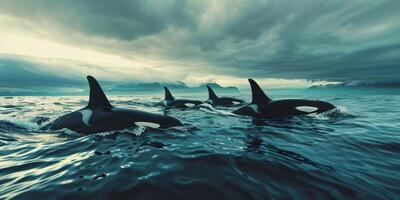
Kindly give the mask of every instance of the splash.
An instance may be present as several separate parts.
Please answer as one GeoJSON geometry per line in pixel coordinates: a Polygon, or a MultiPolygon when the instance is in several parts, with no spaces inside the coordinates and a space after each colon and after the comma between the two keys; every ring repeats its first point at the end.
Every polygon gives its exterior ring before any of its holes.
{"type": "Polygon", "coordinates": [[[9,117],[6,119],[2,119],[0,118],[1,123],[3,127],[3,128],[12,130],[17,129],[24,129],[33,130],[37,130],[39,129],[39,125],[35,122],[32,122],[32,120],[27,118],[13,117],[9,117]]]}
{"type": "Polygon", "coordinates": [[[356,116],[350,113],[346,107],[342,106],[338,106],[338,107],[332,110],[320,114],[317,116],[331,120],[337,121],[342,120],[353,118],[357,117],[356,116]]]}
{"type": "Polygon", "coordinates": [[[203,111],[209,113],[217,115],[228,116],[239,116],[232,113],[232,112],[221,110],[219,110],[215,108],[211,105],[207,103],[204,103],[199,105],[196,107],[203,111]]]}

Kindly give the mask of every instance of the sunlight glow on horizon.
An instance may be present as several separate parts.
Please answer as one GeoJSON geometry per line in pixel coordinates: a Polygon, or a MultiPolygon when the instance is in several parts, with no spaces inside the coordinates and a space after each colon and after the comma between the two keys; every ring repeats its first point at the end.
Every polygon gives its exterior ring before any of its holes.
{"type": "Polygon", "coordinates": [[[98,65],[110,65],[127,68],[129,67],[142,68],[149,68],[151,67],[141,63],[133,62],[130,60],[117,55],[108,54],[90,50],[75,47],[57,43],[28,37],[16,34],[8,33],[0,33],[0,53],[6,54],[17,55],[39,58],[52,59],[56,59],[78,61],[98,65]]]}
{"type": "MultiPolygon", "coordinates": [[[[224,75],[211,74],[202,72],[191,72],[180,71],[174,68],[171,63],[166,63],[166,67],[160,69],[151,65],[158,64],[163,61],[152,60],[147,63],[140,61],[145,61],[145,58],[138,61],[113,54],[101,52],[92,49],[88,49],[41,39],[29,36],[27,33],[9,32],[0,32],[0,54],[33,58],[37,61],[43,61],[43,64],[55,62],[58,68],[43,67],[44,70],[49,70],[58,71],[65,74],[80,72],[82,74],[92,74],[92,68],[86,69],[82,67],[71,66],[69,62],[76,63],[83,65],[93,65],[99,68],[100,78],[105,79],[126,81],[135,79],[133,76],[139,77],[138,81],[149,82],[173,82],[182,81],[186,83],[190,86],[195,86],[206,83],[215,82],[223,86],[235,86],[241,88],[248,88],[248,82],[246,78],[224,75]],[[101,74],[102,68],[108,71],[101,74]],[[113,72],[111,75],[109,71],[113,72]]],[[[334,82],[315,82],[304,79],[257,78],[256,79],[260,85],[270,88],[298,88],[307,87],[320,84],[331,84],[334,82]]]]}

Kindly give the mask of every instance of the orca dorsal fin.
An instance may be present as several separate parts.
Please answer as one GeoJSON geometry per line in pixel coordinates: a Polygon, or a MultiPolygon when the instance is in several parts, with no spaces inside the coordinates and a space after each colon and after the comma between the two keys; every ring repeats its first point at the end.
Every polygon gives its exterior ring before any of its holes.
{"type": "Polygon", "coordinates": [[[103,91],[101,87],[95,78],[91,76],[87,76],[87,79],[89,83],[90,91],[89,102],[87,106],[87,108],[102,108],[100,107],[110,108],[112,107],[106,96],[103,91]]]}
{"type": "Polygon", "coordinates": [[[210,86],[207,85],[208,92],[209,96],[209,99],[214,100],[212,99],[217,99],[218,97],[217,96],[210,86]]]}
{"type": "Polygon", "coordinates": [[[260,104],[267,103],[272,100],[267,96],[256,82],[252,79],[248,79],[249,82],[251,87],[252,93],[252,103],[259,105],[260,104]]]}
{"type": "Polygon", "coordinates": [[[172,95],[170,91],[167,87],[164,87],[165,93],[165,100],[169,101],[173,101],[175,99],[172,95]]]}

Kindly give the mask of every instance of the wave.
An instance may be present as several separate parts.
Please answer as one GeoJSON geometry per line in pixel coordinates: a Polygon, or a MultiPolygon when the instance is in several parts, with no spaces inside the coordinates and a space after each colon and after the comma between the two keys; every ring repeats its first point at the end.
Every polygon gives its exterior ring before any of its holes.
{"type": "Polygon", "coordinates": [[[23,131],[27,130],[26,125],[25,127],[24,121],[18,120],[13,121],[20,122],[18,123],[14,123],[7,120],[0,120],[0,131],[2,132],[19,131],[23,131]],[[23,124],[22,126],[21,126],[18,124],[23,124]]]}
{"type": "Polygon", "coordinates": [[[352,114],[351,114],[346,107],[342,106],[337,106],[335,109],[325,112],[318,114],[314,115],[318,118],[322,119],[326,119],[330,120],[337,121],[354,118],[357,116],[352,114]]]}
{"type": "MultiPolygon", "coordinates": [[[[400,162],[398,155],[400,151],[399,139],[398,96],[394,96],[342,95],[333,95],[328,97],[323,94],[317,98],[333,100],[335,104],[352,105],[348,107],[341,106],[329,112],[307,116],[302,116],[279,120],[254,120],[248,117],[239,117],[229,112],[234,108],[215,108],[208,104],[203,104],[189,110],[173,109],[164,112],[181,120],[185,126],[163,130],[144,127],[87,135],[83,135],[67,129],[56,131],[41,130],[42,127],[58,116],[87,104],[84,97],[21,97],[10,99],[22,109],[6,108],[0,107],[0,199],[80,199],[87,198],[108,199],[112,198],[123,199],[167,198],[186,199],[269,199],[396,199],[398,192],[397,187],[400,177],[392,175],[397,173],[400,162]],[[41,102],[32,105],[28,102],[41,102]],[[54,101],[63,103],[55,105],[54,101]]],[[[144,97],[138,99],[144,103],[135,104],[133,97],[117,97],[115,103],[122,107],[127,107],[154,112],[162,112],[161,107],[151,108],[146,105],[158,99],[144,97]]],[[[4,105],[12,105],[6,99],[4,105]]]]}
{"type": "Polygon", "coordinates": [[[207,103],[203,103],[197,106],[196,107],[205,112],[216,115],[227,116],[234,116],[241,117],[237,115],[232,113],[233,112],[223,110],[219,110],[215,108],[211,105],[207,103]]]}

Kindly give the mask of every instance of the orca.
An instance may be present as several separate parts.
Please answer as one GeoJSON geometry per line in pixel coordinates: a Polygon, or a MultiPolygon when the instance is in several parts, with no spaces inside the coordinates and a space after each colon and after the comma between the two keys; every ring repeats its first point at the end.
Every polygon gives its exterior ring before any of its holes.
{"type": "Polygon", "coordinates": [[[235,106],[240,105],[246,102],[244,100],[228,97],[218,97],[215,93],[210,86],[207,85],[208,93],[209,94],[209,98],[206,102],[212,105],[213,106],[235,106]]]}
{"type": "Polygon", "coordinates": [[[164,87],[165,93],[165,99],[160,103],[164,106],[168,108],[190,108],[194,107],[203,103],[202,101],[195,100],[179,99],[175,99],[172,95],[170,91],[167,87],[164,87]]]}
{"type": "Polygon", "coordinates": [[[252,94],[252,102],[232,112],[235,114],[257,118],[265,118],[276,119],[289,117],[294,116],[305,115],[313,113],[320,113],[328,111],[337,108],[330,103],[323,101],[315,100],[295,99],[271,100],[262,90],[256,82],[252,79],[247,79],[250,83],[252,94]]]}
{"type": "Polygon", "coordinates": [[[122,130],[128,128],[138,126],[156,128],[167,128],[179,126],[183,126],[181,122],[175,118],[168,116],[146,112],[138,110],[119,108],[112,106],[108,100],[97,80],[91,76],[86,76],[89,83],[90,89],[89,103],[86,107],[71,113],[62,116],[45,126],[44,129],[49,130],[58,130],[66,128],[79,133],[88,134],[118,130],[122,130]]]}

